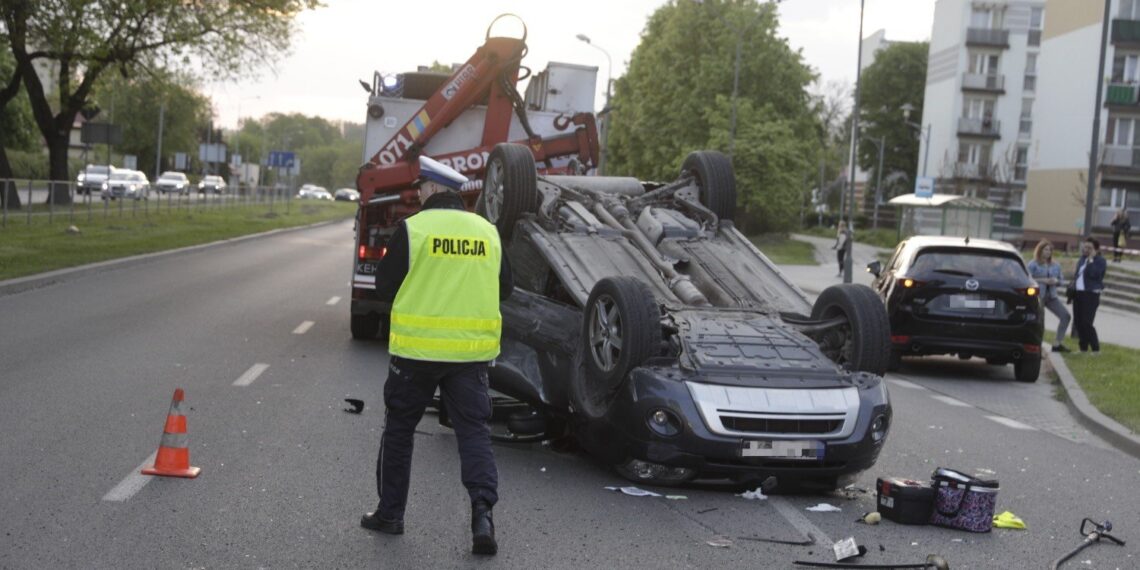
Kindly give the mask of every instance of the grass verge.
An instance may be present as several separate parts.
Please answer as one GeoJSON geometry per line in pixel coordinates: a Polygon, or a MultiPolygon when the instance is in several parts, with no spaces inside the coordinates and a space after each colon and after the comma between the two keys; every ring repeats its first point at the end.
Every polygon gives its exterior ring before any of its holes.
{"type": "MultiPolygon", "coordinates": [[[[1062,354],[1066,364],[1092,404],[1102,412],[1135,432],[1140,434],[1140,382],[1136,382],[1136,370],[1140,369],[1140,350],[1102,343],[1100,354],[1074,352],[1062,354]]],[[[1053,333],[1046,333],[1046,342],[1052,344],[1054,337],[1053,333]]],[[[1069,340],[1066,345],[1075,350],[1075,342],[1069,340]]]]}
{"type": "Polygon", "coordinates": [[[357,204],[346,202],[321,202],[299,203],[293,202],[287,213],[284,204],[278,204],[271,210],[268,205],[234,206],[223,208],[186,209],[149,215],[96,217],[89,223],[85,217],[76,216],[75,224],[81,231],[77,234],[67,234],[67,218],[58,218],[50,225],[45,218],[33,217],[32,224],[12,223],[0,231],[0,280],[30,275],[47,271],[135,255],[207,243],[282,228],[301,226],[328,220],[351,218],[355,213],[357,204]]]}
{"type": "Polygon", "coordinates": [[[778,265],[819,265],[815,258],[813,245],[808,243],[792,239],[784,234],[763,234],[749,237],[753,244],[759,249],[774,263],[778,265]]]}

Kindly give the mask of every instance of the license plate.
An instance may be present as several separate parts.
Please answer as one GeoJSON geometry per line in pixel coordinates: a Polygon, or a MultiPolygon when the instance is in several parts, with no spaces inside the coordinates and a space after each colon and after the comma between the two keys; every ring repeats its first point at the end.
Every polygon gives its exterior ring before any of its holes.
{"type": "Polygon", "coordinates": [[[742,440],[741,457],[752,458],[759,457],[794,460],[823,460],[825,444],[821,441],[811,440],[793,440],[789,441],[773,440],[742,440]]]}
{"type": "Polygon", "coordinates": [[[357,262],[357,273],[368,275],[375,275],[377,268],[377,264],[369,262],[357,262]]]}
{"type": "Polygon", "coordinates": [[[986,299],[979,296],[963,295],[951,295],[949,304],[951,309],[968,309],[991,310],[996,308],[996,301],[992,299],[986,299]]]}

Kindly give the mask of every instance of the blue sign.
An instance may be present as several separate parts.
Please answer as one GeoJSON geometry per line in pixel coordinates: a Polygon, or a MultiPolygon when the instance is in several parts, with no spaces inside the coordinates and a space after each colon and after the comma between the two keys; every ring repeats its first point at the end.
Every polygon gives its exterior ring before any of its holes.
{"type": "Polygon", "coordinates": [[[275,151],[270,151],[267,166],[272,167],[291,168],[294,166],[295,158],[295,152],[275,151]]]}
{"type": "Polygon", "coordinates": [[[917,177],[915,187],[915,198],[932,198],[934,193],[934,177],[917,177]]]}

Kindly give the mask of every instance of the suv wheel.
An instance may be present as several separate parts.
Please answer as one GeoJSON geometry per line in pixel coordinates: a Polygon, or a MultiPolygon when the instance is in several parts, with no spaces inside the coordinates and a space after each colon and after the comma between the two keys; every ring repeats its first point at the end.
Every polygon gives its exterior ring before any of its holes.
{"type": "Polygon", "coordinates": [[[816,339],[823,353],[840,366],[851,372],[860,371],[883,375],[891,364],[890,324],[885,307],[873,290],[863,285],[842,284],[829,287],[822,292],[814,304],[811,317],[815,320],[827,320],[842,316],[847,322],[823,333],[816,339]]]}
{"type": "Polygon", "coordinates": [[[1014,371],[1016,380],[1021,382],[1030,383],[1036,382],[1040,374],[1041,362],[1041,356],[1038,354],[1033,355],[1025,354],[1022,358],[1014,362],[1014,371]]]}

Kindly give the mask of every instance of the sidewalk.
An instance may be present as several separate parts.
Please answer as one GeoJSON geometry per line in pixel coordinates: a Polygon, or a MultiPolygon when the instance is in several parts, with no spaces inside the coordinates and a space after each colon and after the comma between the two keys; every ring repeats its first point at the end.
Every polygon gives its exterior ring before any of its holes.
{"type": "MultiPolygon", "coordinates": [[[[793,282],[811,297],[817,296],[825,287],[843,282],[841,275],[837,275],[837,265],[835,251],[830,249],[836,240],[800,234],[792,234],[793,239],[813,244],[816,250],[816,258],[821,264],[817,266],[785,265],[779,267],[793,282]]],[[[1100,341],[1140,350],[1140,333],[1136,316],[1101,305],[1097,312],[1095,322],[1100,341]]],[[[853,246],[853,282],[870,286],[873,278],[865,269],[866,264],[876,259],[879,252],[889,253],[889,250],[855,242],[853,246]]],[[[1050,312],[1045,311],[1045,329],[1056,332],[1057,320],[1050,312]]],[[[1135,265],[1140,268],[1140,262],[1126,262],[1121,264],[1130,269],[1135,265]]],[[[1076,349],[1074,342],[1066,339],[1066,346],[1076,349]]]]}

